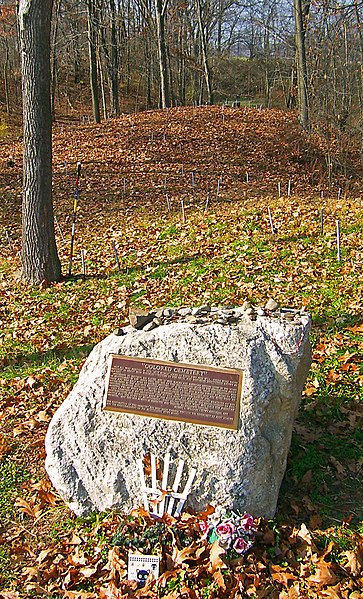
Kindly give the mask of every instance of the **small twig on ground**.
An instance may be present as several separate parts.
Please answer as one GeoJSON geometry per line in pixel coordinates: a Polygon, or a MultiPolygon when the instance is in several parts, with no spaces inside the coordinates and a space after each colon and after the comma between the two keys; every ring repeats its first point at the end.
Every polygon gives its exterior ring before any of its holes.
{"type": "Polygon", "coordinates": [[[321,237],[324,233],[324,210],[325,209],[321,208],[320,213],[320,231],[321,237]]]}
{"type": "Polygon", "coordinates": [[[340,221],[338,218],[336,221],[336,225],[337,243],[337,259],[340,263],[341,257],[341,250],[340,231],[340,221]]]}
{"type": "Polygon", "coordinates": [[[115,241],[112,242],[114,254],[118,271],[120,272],[120,264],[118,254],[117,247],[115,241]]]}

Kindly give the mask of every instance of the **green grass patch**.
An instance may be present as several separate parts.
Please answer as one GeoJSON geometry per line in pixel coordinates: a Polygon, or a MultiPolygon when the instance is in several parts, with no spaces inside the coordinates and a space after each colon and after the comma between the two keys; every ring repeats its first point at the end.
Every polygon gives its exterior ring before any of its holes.
{"type": "Polygon", "coordinates": [[[9,585],[16,579],[16,575],[13,573],[13,569],[11,559],[8,551],[6,547],[2,546],[0,549],[0,590],[1,588],[5,589],[9,585]]]}
{"type": "Polygon", "coordinates": [[[176,224],[172,224],[159,233],[158,239],[162,240],[169,239],[174,237],[179,234],[179,228],[176,224]]]}
{"type": "Polygon", "coordinates": [[[8,522],[14,515],[14,500],[16,497],[21,484],[26,481],[29,477],[25,470],[18,464],[7,457],[0,462],[0,514],[2,522],[8,522]]]}

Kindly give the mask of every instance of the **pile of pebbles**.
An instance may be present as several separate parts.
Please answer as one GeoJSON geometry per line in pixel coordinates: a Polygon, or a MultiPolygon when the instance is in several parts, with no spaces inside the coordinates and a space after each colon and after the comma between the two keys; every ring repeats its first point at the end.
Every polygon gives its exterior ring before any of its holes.
{"type": "MultiPolygon", "coordinates": [[[[233,325],[246,318],[252,321],[262,318],[279,318],[283,320],[288,321],[295,325],[301,325],[300,316],[305,312],[304,307],[300,310],[280,308],[277,302],[273,299],[269,299],[264,307],[255,307],[249,301],[245,301],[241,307],[225,306],[227,307],[215,307],[207,305],[203,305],[199,307],[163,308],[157,310],[147,311],[135,309],[130,309],[129,316],[129,321],[132,328],[145,331],[150,331],[162,325],[181,322],[190,324],[203,325],[214,323],[222,325],[233,325]]],[[[115,329],[114,334],[119,335],[124,335],[129,327],[115,329]]]]}

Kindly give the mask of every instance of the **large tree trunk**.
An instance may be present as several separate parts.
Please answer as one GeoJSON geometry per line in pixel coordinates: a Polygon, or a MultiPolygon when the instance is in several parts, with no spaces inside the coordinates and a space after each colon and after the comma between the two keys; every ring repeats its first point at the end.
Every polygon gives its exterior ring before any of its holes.
{"type": "Polygon", "coordinates": [[[61,268],[55,241],[52,199],[52,161],[50,79],[50,32],[52,0],[20,0],[18,11],[20,44],[22,63],[23,116],[24,124],[24,180],[22,224],[23,228],[22,241],[22,275],[27,282],[36,283],[59,280],[61,276],[61,268]]]}
{"type": "Polygon", "coordinates": [[[304,18],[306,18],[309,12],[310,2],[303,2],[303,0],[294,0],[295,35],[297,66],[298,98],[299,119],[302,126],[306,131],[309,127],[308,93],[308,84],[307,67],[305,41],[305,32],[306,28],[304,22],[304,18]]]}

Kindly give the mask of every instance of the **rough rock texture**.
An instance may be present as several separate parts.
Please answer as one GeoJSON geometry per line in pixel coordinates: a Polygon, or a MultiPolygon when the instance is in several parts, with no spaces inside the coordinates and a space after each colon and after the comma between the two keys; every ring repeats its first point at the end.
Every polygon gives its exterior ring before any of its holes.
{"type": "Polygon", "coordinates": [[[187,465],[197,467],[197,475],[187,504],[201,510],[207,503],[224,505],[249,512],[256,516],[272,517],[275,512],[279,489],[285,470],[293,423],[298,409],[301,393],[310,364],[311,354],[309,341],[310,317],[307,313],[283,310],[271,314],[267,308],[251,312],[250,305],[235,309],[205,309],[180,312],[167,311],[168,325],[160,312],[153,330],[139,330],[128,326],[107,337],[94,348],[82,369],[78,382],[51,420],[46,439],[46,468],[53,483],[65,501],[76,514],[83,515],[90,511],[116,507],[126,511],[141,503],[140,486],[135,460],[150,451],[162,456],[170,447],[172,455],[185,459],[187,465]],[[105,388],[105,379],[109,358],[111,353],[196,364],[243,369],[244,379],[239,427],[237,431],[103,411],[102,404],[105,388]]]}

